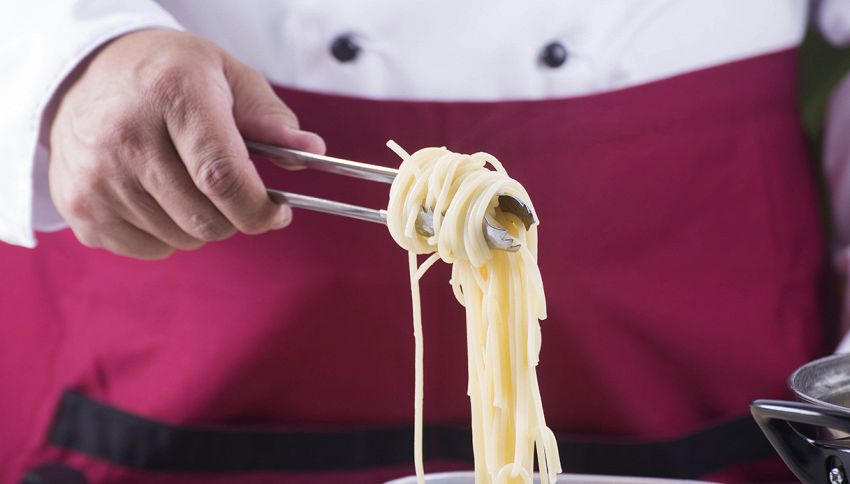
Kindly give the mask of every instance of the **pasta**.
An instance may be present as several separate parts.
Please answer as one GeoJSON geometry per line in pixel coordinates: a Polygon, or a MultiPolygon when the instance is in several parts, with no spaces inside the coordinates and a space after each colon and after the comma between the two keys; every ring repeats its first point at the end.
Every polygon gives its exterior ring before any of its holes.
{"type": "Polygon", "coordinates": [[[422,441],[423,347],[418,281],[433,263],[440,259],[452,265],[451,283],[455,296],[466,311],[469,380],[467,392],[471,403],[472,433],[476,483],[532,483],[535,450],[542,482],[554,482],[561,469],[555,436],[546,425],[536,375],[541,339],[539,321],[547,316],[542,280],[537,265],[537,226],[526,229],[516,216],[496,209],[498,195],[506,194],[522,200],[532,208],[528,195],[519,183],[508,176],[498,160],[486,153],[463,155],[441,148],[424,148],[410,155],[391,140],[388,144],[403,160],[390,191],[387,222],[392,237],[408,254],[413,310],[415,349],[415,391],[414,460],[419,483],[423,483],[422,441]],[[485,216],[492,218],[523,245],[514,253],[489,249],[482,228],[485,216]],[[427,237],[416,232],[416,219],[422,206],[433,212],[434,236],[427,237]],[[422,264],[418,265],[417,254],[431,254],[422,264]]]}

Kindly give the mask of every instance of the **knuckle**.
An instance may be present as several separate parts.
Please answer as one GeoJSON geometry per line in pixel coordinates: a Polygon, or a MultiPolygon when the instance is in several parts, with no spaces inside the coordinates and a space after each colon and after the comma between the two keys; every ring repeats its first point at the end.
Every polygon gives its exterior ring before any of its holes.
{"type": "Polygon", "coordinates": [[[146,78],[146,87],[149,95],[158,100],[173,100],[180,97],[180,94],[184,92],[184,84],[189,74],[187,68],[175,62],[166,62],[156,66],[155,70],[146,78]]]}
{"type": "Polygon", "coordinates": [[[98,213],[108,213],[114,209],[109,199],[110,186],[114,180],[108,173],[108,168],[96,162],[81,163],[77,168],[71,184],[66,185],[62,193],[57,196],[57,208],[64,215],[71,219],[85,221],[92,221],[96,219],[98,213]]]}
{"type": "Polygon", "coordinates": [[[98,231],[94,230],[89,226],[71,225],[72,231],[79,242],[85,247],[94,249],[103,247],[103,242],[98,231]]]}
{"type": "Polygon", "coordinates": [[[198,189],[204,194],[212,198],[222,200],[230,200],[240,193],[244,182],[236,163],[231,155],[221,151],[211,150],[202,156],[195,173],[195,178],[198,189]]]}
{"type": "Polygon", "coordinates": [[[51,194],[57,210],[70,225],[80,225],[85,226],[87,230],[92,230],[93,225],[111,221],[122,209],[124,202],[115,194],[122,192],[122,186],[126,184],[124,176],[113,172],[110,168],[99,164],[86,162],[76,166],[72,176],[60,184],[56,184],[51,187],[51,194]]]}
{"type": "Polygon", "coordinates": [[[67,218],[71,220],[86,221],[92,220],[94,215],[93,198],[85,193],[85,189],[82,186],[68,195],[61,204],[67,218]]]}
{"type": "Polygon", "coordinates": [[[86,220],[89,216],[89,204],[85,198],[77,194],[73,194],[66,199],[62,204],[67,218],[78,220],[86,220]]]}
{"type": "Polygon", "coordinates": [[[193,84],[203,86],[204,82],[196,82],[196,74],[186,67],[173,63],[168,63],[159,68],[150,78],[147,82],[146,89],[149,102],[156,111],[166,114],[178,123],[184,123],[194,118],[194,114],[199,110],[201,103],[196,98],[191,87],[193,84]]]}

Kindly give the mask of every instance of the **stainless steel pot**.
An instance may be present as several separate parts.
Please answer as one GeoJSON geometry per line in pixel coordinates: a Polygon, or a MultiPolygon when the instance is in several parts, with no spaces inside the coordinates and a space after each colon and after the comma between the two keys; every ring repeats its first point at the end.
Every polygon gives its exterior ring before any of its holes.
{"type": "Polygon", "coordinates": [[[848,484],[850,476],[847,471],[850,467],[850,379],[850,354],[828,356],[809,363],[796,370],[789,378],[789,386],[801,402],[770,400],[756,400],[751,406],[752,415],[782,459],[802,482],[816,484],[848,484]]]}
{"type": "MultiPolygon", "coordinates": [[[[567,475],[563,474],[558,477],[557,484],[712,484],[702,481],[678,480],[615,476],[589,475],[567,475]]],[[[475,484],[474,472],[459,471],[461,472],[452,472],[425,474],[425,484],[475,484]]],[[[416,475],[390,481],[383,484],[417,484],[416,475]]],[[[539,484],[539,478],[535,477],[534,484],[539,484]]]]}

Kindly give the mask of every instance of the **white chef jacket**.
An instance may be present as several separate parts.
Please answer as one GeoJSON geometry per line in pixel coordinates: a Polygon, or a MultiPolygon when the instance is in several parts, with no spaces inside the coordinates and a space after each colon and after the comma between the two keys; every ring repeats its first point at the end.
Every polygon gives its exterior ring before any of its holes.
{"type": "MultiPolygon", "coordinates": [[[[301,89],[380,99],[463,100],[538,99],[578,96],[613,90],[799,45],[806,27],[810,8],[808,0],[629,0],[539,0],[531,3],[508,0],[357,0],[208,0],[203,2],[183,0],[44,0],[37,2],[3,2],[0,13],[0,101],[0,241],[30,247],[36,245],[35,231],[60,229],[66,225],[50,201],[47,182],[47,130],[52,104],[64,81],[92,51],[110,39],[138,29],[165,28],[190,30],[219,44],[242,61],[262,71],[272,83],[301,89]],[[340,35],[347,35],[361,48],[355,62],[340,62],[330,54],[330,46],[340,35]],[[540,61],[542,48],[555,40],[567,48],[567,62],[555,69],[540,61]]],[[[850,76],[838,87],[829,105],[824,162],[833,201],[838,261],[850,260],[850,76]]],[[[822,0],[814,14],[822,31],[834,44],[850,45],[850,0],[822,0]]]]}

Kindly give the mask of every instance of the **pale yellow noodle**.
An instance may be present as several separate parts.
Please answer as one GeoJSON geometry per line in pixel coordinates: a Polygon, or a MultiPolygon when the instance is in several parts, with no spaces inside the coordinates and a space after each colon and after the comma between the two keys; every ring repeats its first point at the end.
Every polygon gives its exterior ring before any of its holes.
{"type": "Polygon", "coordinates": [[[467,391],[471,404],[473,448],[476,484],[532,483],[535,448],[542,482],[554,482],[561,469],[554,433],[546,426],[536,375],[541,339],[539,320],[546,318],[545,297],[537,262],[537,226],[526,229],[514,215],[502,213],[496,208],[499,194],[512,195],[533,208],[527,193],[519,183],[509,177],[498,160],[486,153],[463,155],[441,148],[424,148],[410,155],[391,140],[388,144],[403,160],[391,189],[387,220],[390,233],[396,242],[408,251],[415,339],[415,391],[414,460],[419,483],[423,483],[422,443],[423,349],[418,281],[438,258],[452,265],[451,285],[456,298],[465,307],[469,377],[467,391]],[[523,246],[518,252],[490,251],[481,226],[486,215],[508,229],[523,246]],[[434,236],[424,237],[416,232],[416,219],[422,206],[433,211],[434,236]],[[432,254],[421,266],[417,266],[417,254],[432,254]]]}

